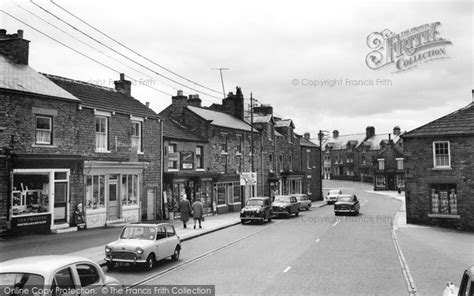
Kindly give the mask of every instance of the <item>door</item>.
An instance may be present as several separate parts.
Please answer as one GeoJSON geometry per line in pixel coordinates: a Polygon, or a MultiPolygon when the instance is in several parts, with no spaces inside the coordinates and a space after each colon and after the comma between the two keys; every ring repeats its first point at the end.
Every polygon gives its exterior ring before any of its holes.
{"type": "Polygon", "coordinates": [[[117,175],[111,175],[109,176],[108,185],[108,189],[107,218],[109,220],[118,219],[119,217],[118,193],[118,188],[117,175]]]}
{"type": "Polygon", "coordinates": [[[388,177],[388,190],[395,190],[394,176],[392,175],[388,177]]]}
{"type": "Polygon", "coordinates": [[[156,193],[155,189],[151,188],[147,190],[147,220],[154,220],[155,218],[155,207],[156,193]]]}
{"type": "Polygon", "coordinates": [[[65,223],[67,220],[67,203],[68,183],[66,182],[55,182],[54,185],[54,222],[55,224],[60,223],[65,223]]]}

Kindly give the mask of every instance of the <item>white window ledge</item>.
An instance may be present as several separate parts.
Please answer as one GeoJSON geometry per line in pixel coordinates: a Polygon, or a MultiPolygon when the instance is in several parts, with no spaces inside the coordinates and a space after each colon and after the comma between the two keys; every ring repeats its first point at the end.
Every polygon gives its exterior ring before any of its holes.
{"type": "Polygon", "coordinates": [[[95,150],[95,153],[111,153],[111,151],[109,150],[95,150]]]}
{"type": "Polygon", "coordinates": [[[199,172],[204,171],[206,170],[202,168],[201,168],[197,169],[195,170],[197,171],[201,171],[199,172]]]}
{"type": "Polygon", "coordinates": [[[225,204],[221,204],[223,205],[217,205],[217,208],[221,208],[226,207],[228,206],[225,204]]]}
{"type": "Polygon", "coordinates": [[[460,215],[448,214],[428,214],[428,217],[433,218],[438,218],[455,219],[460,219],[460,215]]]}
{"type": "Polygon", "coordinates": [[[435,171],[445,171],[452,170],[452,167],[433,167],[432,170],[435,171]]]}
{"type": "Polygon", "coordinates": [[[177,172],[180,170],[178,169],[169,169],[169,167],[167,171],[170,172],[177,172]]]}
{"type": "Polygon", "coordinates": [[[32,147],[35,148],[57,148],[59,147],[55,145],[45,144],[33,144],[32,147]]]}

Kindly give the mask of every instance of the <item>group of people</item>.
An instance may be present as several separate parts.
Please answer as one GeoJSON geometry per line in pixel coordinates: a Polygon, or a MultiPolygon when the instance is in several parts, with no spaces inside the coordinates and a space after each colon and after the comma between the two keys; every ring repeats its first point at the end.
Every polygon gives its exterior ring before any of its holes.
{"type": "Polygon", "coordinates": [[[194,229],[196,229],[196,222],[200,223],[199,224],[199,228],[202,228],[201,223],[203,216],[204,212],[203,205],[200,200],[199,198],[191,205],[190,201],[187,199],[185,194],[183,194],[180,201],[179,206],[181,217],[181,219],[183,223],[183,228],[187,228],[186,222],[188,222],[191,215],[192,217],[193,215],[194,223],[194,229]]]}

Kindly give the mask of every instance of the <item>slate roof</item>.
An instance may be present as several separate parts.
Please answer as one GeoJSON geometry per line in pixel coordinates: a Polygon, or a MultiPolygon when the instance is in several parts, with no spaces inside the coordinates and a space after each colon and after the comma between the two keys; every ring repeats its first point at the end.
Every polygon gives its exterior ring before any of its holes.
{"type": "MultiPolygon", "coordinates": [[[[389,136],[388,138],[388,133],[386,134],[378,134],[368,139],[367,139],[358,145],[358,146],[367,145],[369,150],[380,150],[381,148],[380,144],[383,140],[384,141],[388,142],[389,136]]],[[[396,143],[397,143],[400,138],[399,136],[392,134],[391,133],[391,138],[395,144],[396,143]]]]}
{"type": "Polygon", "coordinates": [[[193,142],[208,142],[207,140],[196,134],[190,131],[173,120],[169,119],[164,119],[163,122],[163,137],[165,138],[177,140],[181,140],[193,142]]]}
{"type": "Polygon", "coordinates": [[[359,144],[363,142],[366,137],[366,133],[361,133],[357,134],[339,135],[336,139],[331,136],[324,142],[323,147],[330,145],[334,151],[335,150],[346,149],[347,147],[347,143],[350,141],[356,141],[358,145],[359,144]]]}
{"type": "Polygon", "coordinates": [[[141,117],[158,118],[159,116],[154,111],[147,107],[139,101],[132,97],[124,94],[114,89],[88,83],[48,74],[42,74],[48,79],[69,92],[81,100],[83,106],[96,109],[102,111],[114,112],[141,117]]]}
{"type": "Polygon", "coordinates": [[[470,135],[474,134],[474,101],[467,106],[447,115],[408,132],[403,135],[403,138],[432,137],[435,136],[449,136],[470,135]]]}
{"type": "Polygon", "coordinates": [[[300,144],[301,146],[310,147],[318,147],[320,146],[314,143],[309,140],[308,140],[303,137],[301,137],[300,140],[300,144]]]}
{"type": "Polygon", "coordinates": [[[188,109],[195,113],[203,119],[211,121],[210,123],[213,125],[230,128],[240,130],[251,131],[251,126],[246,122],[228,114],[227,113],[210,110],[208,109],[191,106],[187,106],[188,109]]]}
{"type": "MultiPolygon", "coordinates": [[[[267,123],[271,121],[272,119],[272,115],[254,115],[253,118],[253,123],[267,123]]],[[[250,124],[251,121],[251,117],[250,116],[246,116],[245,119],[246,122],[250,124]]]]}
{"type": "Polygon", "coordinates": [[[291,124],[294,128],[294,125],[291,119],[284,119],[282,120],[276,121],[275,126],[276,127],[289,127],[291,124]]]}
{"type": "Polygon", "coordinates": [[[0,55],[0,89],[4,89],[46,96],[70,100],[79,102],[80,100],[65,90],[53,83],[48,79],[27,65],[22,65],[15,63],[0,55]]]}

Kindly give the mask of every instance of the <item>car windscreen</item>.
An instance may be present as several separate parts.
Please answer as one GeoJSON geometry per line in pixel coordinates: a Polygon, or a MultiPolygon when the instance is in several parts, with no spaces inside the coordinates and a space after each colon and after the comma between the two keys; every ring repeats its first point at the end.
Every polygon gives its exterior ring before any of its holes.
{"type": "Polygon", "coordinates": [[[275,201],[274,199],[275,202],[290,203],[290,198],[288,197],[275,197],[275,201]]]}
{"type": "Polygon", "coordinates": [[[156,232],[155,228],[151,227],[141,226],[128,226],[130,227],[125,227],[122,232],[120,238],[123,239],[137,239],[154,240],[156,232]]]}
{"type": "Polygon", "coordinates": [[[246,204],[248,206],[262,206],[263,204],[263,200],[248,200],[246,204]]]}
{"type": "Polygon", "coordinates": [[[339,190],[332,190],[328,192],[330,193],[328,194],[333,195],[338,195],[339,194],[339,190]]]}
{"type": "Polygon", "coordinates": [[[44,285],[44,277],[36,274],[28,273],[0,273],[0,285],[2,289],[7,288],[13,288],[11,289],[17,288],[21,289],[22,288],[26,288],[31,289],[29,288],[37,287],[42,288],[44,285]]]}
{"type": "Polygon", "coordinates": [[[353,199],[352,197],[339,197],[338,201],[346,202],[350,202],[354,200],[353,199]]]}

